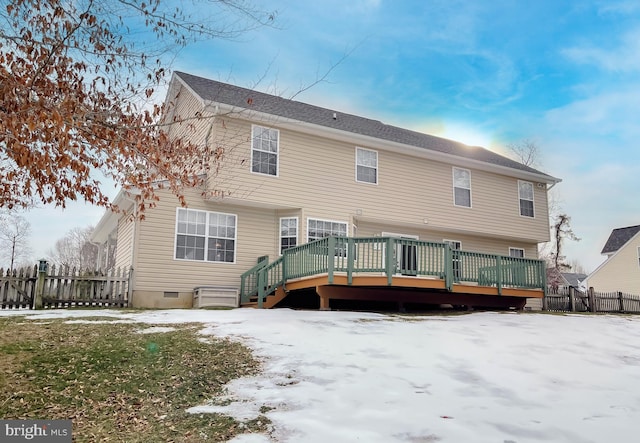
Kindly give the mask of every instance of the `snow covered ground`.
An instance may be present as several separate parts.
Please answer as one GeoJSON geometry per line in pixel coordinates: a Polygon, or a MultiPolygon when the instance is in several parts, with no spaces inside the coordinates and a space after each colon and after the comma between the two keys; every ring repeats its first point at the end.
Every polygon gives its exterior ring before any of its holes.
{"type": "MultiPolygon", "coordinates": [[[[273,423],[272,435],[242,435],[232,443],[301,442],[380,442],[497,442],[501,443],[550,442],[635,442],[640,439],[640,317],[535,314],[531,313],[474,313],[462,315],[394,316],[366,313],[239,309],[227,311],[199,310],[176,310],[129,313],[114,311],[43,311],[27,314],[32,319],[71,317],[83,322],[95,316],[153,324],[156,332],[167,331],[183,322],[202,322],[203,339],[211,335],[239,340],[252,348],[265,365],[261,376],[236,380],[228,385],[230,406],[194,405],[192,413],[222,412],[243,420],[257,417],[261,407],[273,408],[264,413],[273,423]]],[[[19,313],[2,311],[0,315],[13,315],[19,313]]]]}

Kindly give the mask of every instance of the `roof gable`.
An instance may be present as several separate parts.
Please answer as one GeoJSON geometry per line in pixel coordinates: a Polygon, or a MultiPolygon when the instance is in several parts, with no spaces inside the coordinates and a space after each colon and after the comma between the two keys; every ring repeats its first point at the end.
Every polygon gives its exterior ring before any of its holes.
{"type": "Polygon", "coordinates": [[[610,235],[602,251],[601,250],[601,254],[611,254],[617,251],[623,246],[640,231],[640,225],[614,229],[610,235]]]}
{"type": "Polygon", "coordinates": [[[549,183],[555,183],[561,180],[481,147],[471,146],[447,139],[385,124],[379,121],[316,106],[196,76],[180,72],[173,73],[187,84],[203,100],[255,111],[347,132],[362,135],[446,154],[539,175],[549,183]]]}

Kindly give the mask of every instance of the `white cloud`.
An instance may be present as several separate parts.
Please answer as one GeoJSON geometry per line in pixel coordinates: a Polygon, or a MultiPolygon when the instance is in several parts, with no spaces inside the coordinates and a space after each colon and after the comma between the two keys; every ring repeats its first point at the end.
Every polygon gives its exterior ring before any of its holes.
{"type": "Polygon", "coordinates": [[[607,47],[591,45],[568,48],[561,51],[563,55],[573,62],[580,64],[594,65],[607,71],[616,72],[623,72],[627,73],[640,71],[640,29],[634,29],[620,37],[619,41],[615,47],[607,47]]]}

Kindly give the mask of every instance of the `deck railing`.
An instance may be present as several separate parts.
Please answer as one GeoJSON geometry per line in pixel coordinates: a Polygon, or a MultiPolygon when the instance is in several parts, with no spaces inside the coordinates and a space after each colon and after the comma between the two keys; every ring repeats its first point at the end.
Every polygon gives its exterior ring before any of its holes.
{"type": "Polygon", "coordinates": [[[282,256],[270,264],[259,263],[241,276],[241,295],[243,302],[257,294],[260,308],[265,297],[281,285],[286,286],[287,281],[322,274],[327,274],[329,284],[333,284],[335,273],[346,274],[348,284],[352,284],[353,275],[374,274],[386,276],[388,285],[392,285],[393,275],[399,275],[434,278],[443,280],[447,289],[452,290],[454,283],[473,283],[483,286],[496,286],[500,295],[503,287],[524,288],[546,288],[546,276],[544,262],[540,260],[519,258],[457,250],[452,249],[449,244],[391,237],[381,237],[361,238],[332,236],[285,250],[282,256]]]}
{"type": "Polygon", "coordinates": [[[241,286],[240,290],[241,298],[241,302],[245,303],[249,301],[250,297],[258,294],[258,271],[268,265],[268,256],[262,256],[257,259],[257,264],[241,275],[241,286]]]}

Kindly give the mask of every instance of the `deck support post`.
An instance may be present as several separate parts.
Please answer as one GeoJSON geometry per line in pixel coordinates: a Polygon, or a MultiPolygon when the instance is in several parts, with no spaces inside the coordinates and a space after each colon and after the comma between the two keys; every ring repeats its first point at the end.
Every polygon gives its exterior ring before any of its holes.
{"type": "Polygon", "coordinates": [[[498,295],[502,295],[502,263],[501,256],[497,256],[497,260],[496,273],[497,281],[496,283],[497,287],[498,295]]]}
{"type": "Polygon", "coordinates": [[[316,292],[318,295],[320,299],[320,306],[319,310],[323,311],[327,311],[331,310],[330,305],[330,300],[327,286],[316,286],[316,292]]]}
{"type": "Polygon", "coordinates": [[[328,248],[327,255],[327,263],[328,283],[333,284],[334,273],[335,261],[336,241],[336,237],[330,235],[327,239],[328,248]]]}
{"type": "Polygon", "coordinates": [[[348,285],[352,285],[353,277],[354,262],[355,254],[355,247],[353,238],[349,237],[347,240],[347,275],[348,285]]]}
{"type": "Polygon", "coordinates": [[[390,287],[393,282],[393,275],[395,271],[395,260],[394,262],[395,246],[394,239],[389,236],[386,240],[386,250],[385,265],[387,277],[387,282],[390,287]]]}

